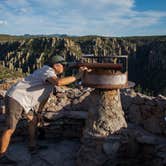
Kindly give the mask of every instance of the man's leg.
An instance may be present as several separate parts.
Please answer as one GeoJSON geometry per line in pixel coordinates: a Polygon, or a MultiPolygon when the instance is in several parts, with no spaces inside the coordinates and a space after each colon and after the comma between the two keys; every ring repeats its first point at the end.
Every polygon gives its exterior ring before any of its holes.
{"type": "Polygon", "coordinates": [[[8,147],[10,142],[11,137],[14,132],[16,128],[16,126],[18,122],[21,117],[22,112],[23,110],[22,106],[13,99],[9,97],[7,97],[5,98],[6,114],[6,129],[3,133],[1,138],[0,151],[0,156],[3,156],[7,150],[8,147]]]}
{"type": "Polygon", "coordinates": [[[27,115],[29,123],[29,129],[28,127],[29,133],[29,147],[35,147],[36,145],[36,134],[37,120],[37,116],[35,115],[31,116],[33,115],[27,115]]]}
{"type": "Polygon", "coordinates": [[[15,130],[16,129],[6,129],[3,133],[1,139],[0,154],[0,165],[7,165],[5,164],[9,165],[7,164],[12,165],[10,164],[15,165],[16,165],[16,163],[18,162],[14,161],[7,156],[5,154],[9,145],[11,137],[15,130]]]}
{"type": "MultiPolygon", "coordinates": [[[[35,147],[36,145],[36,133],[37,125],[39,122],[42,123],[42,118],[40,114],[40,117],[38,113],[36,116],[36,113],[30,114],[33,112],[29,112],[31,113],[27,115],[27,116],[29,123],[29,147],[35,147]]],[[[48,98],[42,102],[39,106],[37,112],[40,113],[41,113],[43,108],[44,108],[45,105],[48,100],[48,98]]]]}
{"type": "Polygon", "coordinates": [[[4,155],[8,147],[11,137],[15,130],[16,129],[8,129],[4,131],[2,135],[1,141],[0,152],[0,157],[4,155]]]}

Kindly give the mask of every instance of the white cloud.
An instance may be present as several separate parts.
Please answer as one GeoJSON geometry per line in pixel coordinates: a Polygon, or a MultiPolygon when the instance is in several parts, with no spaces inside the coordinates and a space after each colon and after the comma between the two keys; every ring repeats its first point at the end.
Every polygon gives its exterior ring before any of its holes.
{"type": "MultiPolygon", "coordinates": [[[[102,7],[108,5],[114,6],[123,7],[123,8],[128,7],[130,8],[134,6],[134,0],[80,0],[79,3],[93,6],[94,7],[100,7],[98,6],[102,7]]],[[[75,0],[75,3],[77,3],[79,2],[75,0]]]]}
{"type": "Polygon", "coordinates": [[[29,4],[28,0],[5,0],[4,3],[11,7],[22,7],[30,5],[29,4]]]}
{"type": "Polygon", "coordinates": [[[7,25],[7,21],[5,20],[0,20],[0,25],[7,25]]]}
{"type": "MultiPolygon", "coordinates": [[[[7,31],[10,32],[19,34],[20,33],[64,33],[80,35],[89,34],[97,34],[114,35],[129,34],[136,31],[143,32],[147,29],[158,24],[165,24],[160,21],[166,17],[166,12],[151,10],[149,11],[145,10],[141,12],[136,10],[135,4],[135,0],[75,0],[67,0],[69,1],[61,0],[21,0],[5,0],[5,5],[0,4],[0,18],[0,24],[7,25],[8,27],[7,31]],[[6,24],[4,21],[1,20],[7,20],[6,24]]],[[[158,28],[156,31],[160,31],[158,28]]]]}
{"type": "Polygon", "coordinates": [[[39,8],[40,7],[51,9],[54,9],[52,8],[56,9],[56,7],[58,7],[64,4],[65,4],[65,0],[48,0],[50,1],[46,0],[35,0],[35,3],[38,4],[39,8]]]}
{"type": "Polygon", "coordinates": [[[20,12],[25,13],[29,12],[28,11],[28,8],[22,8],[21,7],[20,12]]]}

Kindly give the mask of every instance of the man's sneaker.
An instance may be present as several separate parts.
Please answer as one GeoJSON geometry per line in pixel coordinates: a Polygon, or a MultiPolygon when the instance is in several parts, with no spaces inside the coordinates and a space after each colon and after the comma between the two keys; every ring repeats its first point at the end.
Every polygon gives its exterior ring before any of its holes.
{"type": "Polygon", "coordinates": [[[0,164],[9,164],[16,165],[17,163],[17,162],[12,160],[5,155],[1,157],[0,158],[0,164]]]}

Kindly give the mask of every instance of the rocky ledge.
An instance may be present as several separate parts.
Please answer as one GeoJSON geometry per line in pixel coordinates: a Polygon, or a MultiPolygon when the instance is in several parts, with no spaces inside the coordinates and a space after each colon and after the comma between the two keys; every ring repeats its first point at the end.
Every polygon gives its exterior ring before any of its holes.
{"type": "MultiPolygon", "coordinates": [[[[31,156],[27,151],[25,147],[27,141],[27,124],[25,120],[21,120],[15,133],[12,140],[13,143],[10,147],[8,151],[9,156],[20,163],[21,160],[28,161],[24,163],[29,166],[34,165],[55,165],[59,166],[63,165],[70,166],[75,166],[75,160],[81,144],[80,138],[82,137],[82,132],[84,128],[87,117],[87,106],[90,93],[93,89],[85,88],[74,89],[63,87],[61,88],[55,88],[54,92],[46,105],[43,113],[44,123],[43,125],[38,127],[38,139],[48,145],[48,150],[39,152],[38,156],[31,156]],[[27,157],[18,158],[19,154],[23,154],[27,157]],[[17,148],[17,154],[12,152],[17,148]],[[24,141],[25,144],[19,143],[24,141]]],[[[128,125],[128,127],[122,131],[122,146],[117,157],[117,165],[124,166],[134,165],[135,166],[142,164],[144,166],[162,166],[166,165],[166,97],[160,95],[156,97],[147,96],[133,91],[134,90],[126,90],[121,92],[122,105],[128,125]]],[[[4,121],[4,116],[5,110],[3,102],[5,91],[1,91],[0,100],[1,107],[0,124],[0,130],[3,131],[4,121]]],[[[108,159],[105,163],[105,165],[112,165],[113,163],[109,157],[113,149],[112,145],[108,143],[108,145],[103,147],[104,152],[108,155],[108,159]]]]}

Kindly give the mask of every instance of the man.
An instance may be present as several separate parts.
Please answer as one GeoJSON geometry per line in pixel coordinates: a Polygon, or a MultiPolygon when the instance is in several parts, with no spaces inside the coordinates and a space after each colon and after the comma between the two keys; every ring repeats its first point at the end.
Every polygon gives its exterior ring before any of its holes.
{"type": "Polygon", "coordinates": [[[5,98],[6,104],[6,113],[7,117],[6,122],[7,127],[5,131],[3,132],[1,140],[0,153],[0,163],[7,163],[8,161],[11,163],[5,154],[9,145],[11,137],[14,132],[16,128],[16,126],[19,120],[22,116],[27,117],[29,124],[29,150],[31,150],[36,149],[37,145],[36,146],[35,135],[35,131],[38,119],[40,119],[40,114],[53,89],[54,85],[58,86],[67,85],[77,80],[79,76],[71,76],[62,78],[58,78],[57,75],[63,73],[64,69],[63,65],[64,61],[63,57],[56,55],[49,59],[48,63],[41,68],[35,71],[30,75],[22,80],[18,82],[14,85],[8,90],[5,98]],[[35,110],[37,109],[38,111],[35,110]]]}

